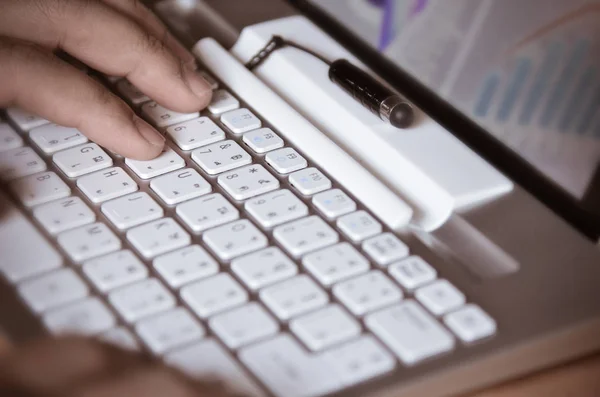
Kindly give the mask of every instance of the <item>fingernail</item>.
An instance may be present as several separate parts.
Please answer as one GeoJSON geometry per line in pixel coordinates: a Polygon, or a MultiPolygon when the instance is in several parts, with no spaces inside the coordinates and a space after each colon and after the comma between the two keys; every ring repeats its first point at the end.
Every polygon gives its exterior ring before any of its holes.
{"type": "Polygon", "coordinates": [[[163,147],[166,139],[162,135],[146,122],[142,119],[136,116],[134,119],[134,123],[136,126],[139,132],[147,142],[154,146],[163,147]]]}
{"type": "Polygon", "coordinates": [[[193,68],[186,66],[184,69],[184,78],[192,92],[200,99],[205,100],[212,91],[210,84],[195,70],[193,68]]]}

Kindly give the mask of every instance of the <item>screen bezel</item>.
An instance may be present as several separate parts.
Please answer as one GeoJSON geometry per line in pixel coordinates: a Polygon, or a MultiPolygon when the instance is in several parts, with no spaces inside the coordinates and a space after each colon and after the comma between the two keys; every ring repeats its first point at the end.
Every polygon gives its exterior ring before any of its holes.
{"type": "Polygon", "coordinates": [[[595,240],[600,236],[600,213],[594,213],[591,207],[574,197],[515,152],[509,148],[485,129],[439,96],[407,72],[387,58],[340,22],[317,6],[311,4],[311,0],[287,0],[294,6],[351,52],[376,73],[464,143],[511,179],[537,198],[585,235],[595,240]]]}

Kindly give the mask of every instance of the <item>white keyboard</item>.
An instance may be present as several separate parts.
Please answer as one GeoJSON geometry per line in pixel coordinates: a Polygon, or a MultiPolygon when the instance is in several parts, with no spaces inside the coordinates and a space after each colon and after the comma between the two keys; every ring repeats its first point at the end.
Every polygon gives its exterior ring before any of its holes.
{"type": "Polygon", "coordinates": [[[386,375],[399,367],[412,365],[496,334],[496,322],[420,257],[411,255],[410,248],[318,165],[311,162],[309,153],[300,153],[234,95],[228,87],[219,87],[212,104],[202,113],[186,114],[174,113],[154,103],[125,81],[116,81],[112,86],[171,139],[164,153],[152,161],[125,160],[88,141],[76,130],[54,125],[15,108],[6,112],[12,123],[0,123],[0,175],[24,211],[24,215],[7,202],[11,215],[0,220],[0,239],[3,249],[0,271],[52,334],[71,332],[94,336],[131,349],[144,348],[194,376],[211,375],[228,383],[233,390],[252,396],[263,396],[262,386],[275,396],[320,396],[386,375]],[[31,235],[40,255],[26,251],[17,236],[31,235]]]}

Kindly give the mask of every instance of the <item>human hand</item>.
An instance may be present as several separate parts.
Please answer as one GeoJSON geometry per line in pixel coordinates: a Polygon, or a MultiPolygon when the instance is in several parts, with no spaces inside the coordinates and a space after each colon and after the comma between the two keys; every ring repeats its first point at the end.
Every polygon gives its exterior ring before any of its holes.
{"type": "Polygon", "coordinates": [[[0,0],[0,107],[16,105],[58,124],[77,128],[95,142],[124,156],[136,159],[150,159],[161,153],[165,139],[147,123],[140,118],[119,98],[93,79],[54,55],[53,50],[60,49],[93,68],[108,75],[125,77],[143,92],[163,106],[178,112],[196,112],[208,104],[212,94],[209,84],[195,72],[194,57],[178,43],[155,15],[137,0],[0,0]]]}

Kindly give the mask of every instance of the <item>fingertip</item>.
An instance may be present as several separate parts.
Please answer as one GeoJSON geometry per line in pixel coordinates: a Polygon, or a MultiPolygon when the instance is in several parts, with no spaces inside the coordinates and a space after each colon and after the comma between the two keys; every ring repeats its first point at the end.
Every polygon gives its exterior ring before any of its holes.
{"type": "Polygon", "coordinates": [[[210,102],[212,98],[212,89],[210,83],[204,79],[200,73],[194,68],[187,65],[184,69],[184,78],[188,86],[192,92],[198,99],[199,103],[198,102],[199,110],[204,109],[210,102]]]}
{"type": "Polygon", "coordinates": [[[138,116],[134,116],[133,122],[139,134],[146,144],[133,151],[126,156],[136,160],[149,160],[155,158],[163,151],[165,143],[165,137],[161,134],[149,124],[138,116]]]}

